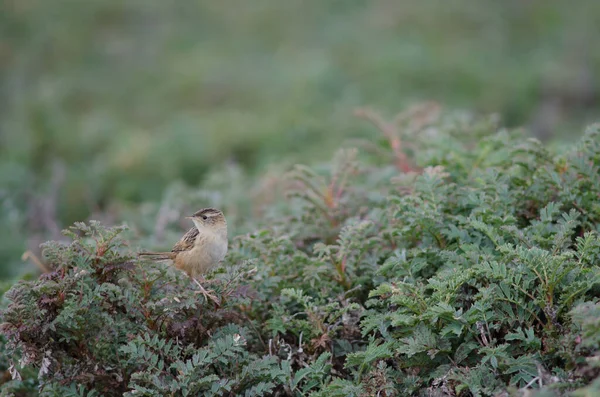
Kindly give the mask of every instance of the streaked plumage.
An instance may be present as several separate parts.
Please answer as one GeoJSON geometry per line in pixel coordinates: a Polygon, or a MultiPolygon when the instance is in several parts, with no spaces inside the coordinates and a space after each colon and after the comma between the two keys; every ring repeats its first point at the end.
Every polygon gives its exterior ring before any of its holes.
{"type": "Polygon", "coordinates": [[[194,226],[173,246],[172,252],[176,253],[177,252],[190,250],[193,246],[197,237],[199,234],[199,229],[194,226]]]}
{"type": "Polygon", "coordinates": [[[172,260],[175,267],[186,272],[189,276],[194,278],[198,277],[219,263],[224,257],[227,251],[228,246],[227,235],[227,224],[223,213],[219,210],[212,208],[206,208],[196,212],[192,217],[186,217],[193,221],[195,226],[190,229],[174,246],[170,252],[143,252],[138,255],[150,256],[157,260],[172,260]]]}

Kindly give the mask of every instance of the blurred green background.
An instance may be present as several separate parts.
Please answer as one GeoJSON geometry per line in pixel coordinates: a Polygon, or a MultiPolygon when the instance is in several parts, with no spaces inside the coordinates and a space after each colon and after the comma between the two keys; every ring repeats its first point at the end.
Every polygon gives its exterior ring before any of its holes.
{"type": "Polygon", "coordinates": [[[100,0],[1,0],[0,13],[0,278],[14,277],[25,270],[20,254],[54,237],[70,223],[161,200],[166,188],[177,182],[194,187],[204,185],[206,176],[236,164],[243,172],[241,179],[249,183],[272,164],[309,163],[325,159],[347,138],[376,136],[377,132],[352,116],[354,107],[371,106],[389,115],[420,100],[434,100],[449,108],[466,109],[479,113],[499,112],[504,126],[525,126],[542,140],[573,141],[588,123],[600,120],[600,44],[600,1],[506,0],[501,1],[297,0],[218,1],[100,0]]]}

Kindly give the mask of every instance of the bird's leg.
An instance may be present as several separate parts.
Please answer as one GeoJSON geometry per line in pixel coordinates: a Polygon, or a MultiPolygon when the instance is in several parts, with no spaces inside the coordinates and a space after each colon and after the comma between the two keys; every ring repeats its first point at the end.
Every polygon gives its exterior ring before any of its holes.
{"type": "Polygon", "coordinates": [[[220,306],[220,302],[218,298],[214,295],[212,293],[212,289],[210,292],[206,290],[203,286],[196,278],[192,277],[191,276],[192,279],[200,289],[197,293],[201,293],[208,301],[209,297],[217,306],[220,306]]]}

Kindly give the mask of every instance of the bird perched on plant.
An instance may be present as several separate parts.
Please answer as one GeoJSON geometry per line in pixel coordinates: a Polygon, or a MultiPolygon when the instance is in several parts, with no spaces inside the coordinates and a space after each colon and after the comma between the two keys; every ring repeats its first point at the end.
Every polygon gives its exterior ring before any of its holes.
{"type": "Polygon", "coordinates": [[[223,260],[228,248],[227,224],[223,212],[214,208],[203,208],[186,219],[191,219],[194,225],[174,246],[170,252],[142,252],[138,254],[141,256],[150,256],[158,260],[172,260],[175,267],[186,272],[191,277],[195,279],[205,273],[223,260]]]}

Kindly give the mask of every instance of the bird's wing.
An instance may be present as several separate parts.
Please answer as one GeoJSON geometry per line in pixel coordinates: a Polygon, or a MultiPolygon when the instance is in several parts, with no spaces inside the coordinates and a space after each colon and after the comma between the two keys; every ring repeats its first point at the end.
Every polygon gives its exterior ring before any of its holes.
{"type": "Polygon", "coordinates": [[[178,252],[191,250],[199,233],[198,229],[196,227],[192,227],[173,247],[172,252],[178,252]]]}

